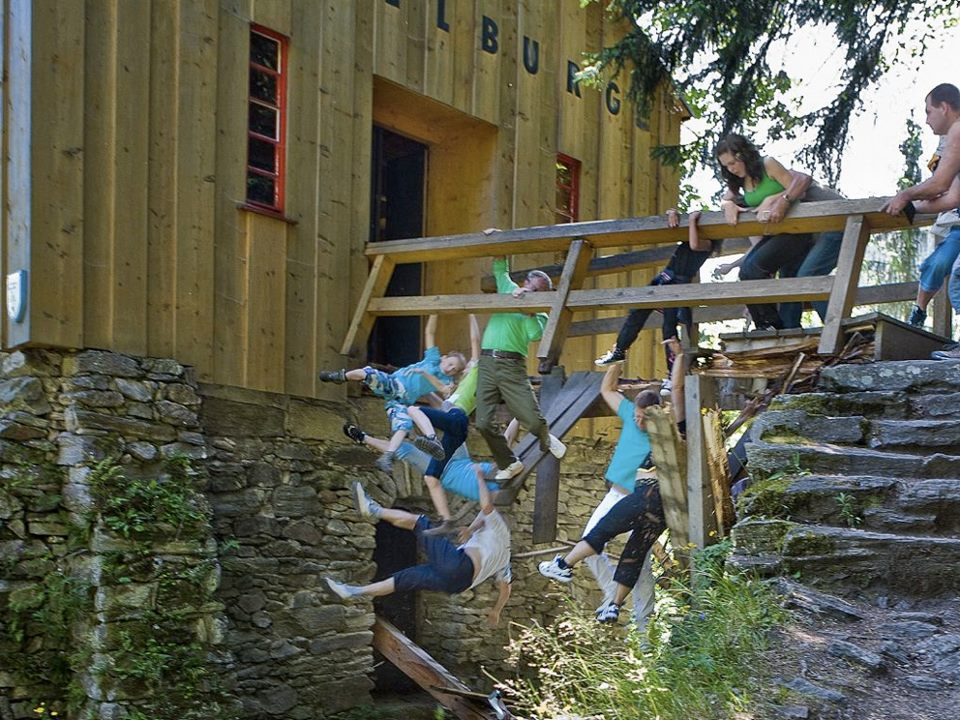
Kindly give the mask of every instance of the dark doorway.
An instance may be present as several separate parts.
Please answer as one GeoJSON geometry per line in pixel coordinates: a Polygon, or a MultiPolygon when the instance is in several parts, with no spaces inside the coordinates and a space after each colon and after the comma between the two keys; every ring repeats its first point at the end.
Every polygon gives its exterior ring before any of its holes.
{"type": "MultiPolygon", "coordinates": [[[[416,538],[412,532],[397,528],[386,522],[380,522],[376,525],[374,560],[378,566],[374,581],[385,579],[394,573],[417,563],[417,549],[416,538]]],[[[416,601],[417,595],[413,592],[398,593],[374,599],[374,612],[389,621],[413,641],[417,641],[416,601]]],[[[408,693],[417,690],[418,686],[395,666],[378,655],[374,681],[377,692],[391,692],[408,693]]]]}
{"type": "MultiPolygon", "coordinates": [[[[427,153],[426,145],[375,125],[373,131],[370,242],[381,242],[422,236],[424,230],[425,180],[427,153]]],[[[368,347],[369,361],[399,367],[415,363],[421,359],[421,318],[417,316],[377,318],[372,331],[368,347]]],[[[422,263],[396,265],[386,292],[387,296],[418,295],[422,293],[422,263]]]]}

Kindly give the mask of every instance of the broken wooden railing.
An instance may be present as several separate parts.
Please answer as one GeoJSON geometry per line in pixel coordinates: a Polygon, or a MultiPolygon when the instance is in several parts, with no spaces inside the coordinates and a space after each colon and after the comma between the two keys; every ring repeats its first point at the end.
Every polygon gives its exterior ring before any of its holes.
{"type": "MultiPolygon", "coordinates": [[[[779,224],[761,224],[752,212],[742,213],[738,225],[730,226],[720,212],[704,212],[699,221],[700,236],[713,240],[773,233],[807,233],[843,230],[844,236],[835,276],[678,285],[583,289],[586,279],[663,262],[670,248],[661,248],[593,259],[594,251],[615,247],[660,245],[687,239],[686,218],[674,229],[660,216],[598,221],[367,244],[365,252],[373,263],[340,353],[353,356],[365,344],[377,316],[512,312],[547,312],[550,317],[537,352],[545,371],[557,363],[564,341],[571,333],[610,332],[610,322],[574,327],[572,314],[585,311],[692,306],[699,310],[735,306],[759,301],[772,302],[829,300],[819,348],[821,354],[835,354],[842,338],[841,325],[864,290],[858,287],[861,264],[870,233],[908,228],[905,216],[890,216],[880,211],[885,198],[798,203],[779,224]],[[414,262],[428,263],[472,257],[528,254],[563,251],[567,255],[554,290],[514,297],[504,294],[469,294],[384,297],[395,264],[414,262]]],[[[902,287],[895,293],[874,293],[883,301],[902,300],[902,287]]],[[[724,253],[743,251],[744,240],[725,244],[724,253]]],[[[933,216],[917,216],[915,224],[930,224],[933,216]]]]}

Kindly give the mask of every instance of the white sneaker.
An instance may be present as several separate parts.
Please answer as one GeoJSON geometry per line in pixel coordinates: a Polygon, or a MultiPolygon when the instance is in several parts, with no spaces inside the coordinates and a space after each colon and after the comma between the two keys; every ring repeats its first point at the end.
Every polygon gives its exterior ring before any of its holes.
{"type": "Polygon", "coordinates": [[[494,480],[501,481],[509,480],[520,474],[524,469],[523,463],[519,460],[514,460],[507,468],[499,470],[494,477],[494,480]]]}
{"type": "Polygon", "coordinates": [[[330,590],[340,598],[344,600],[350,599],[359,595],[359,588],[343,583],[336,581],[328,576],[324,578],[330,590]]]}
{"type": "Polygon", "coordinates": [[[597,621],[604,624],[613,624],[618,622],[620,611],[620,607],[611,601],[597,610],[596,615],[597,621]]]}
{"type": "Polygon", "coordinates": [[[563,458],[567,450],[566,445],[556,437],[550,433],[549,438],[549,452],[558,459],[563,458]]]}
{"type": "Polygon", "coordinates": [[[352,495],[357,512],[363,517],[368,518],[379,518],[382,508],[377,502],[373,500],[367,495],[359,481],[354,481],[352,488],[352,495]]]}
{"type": "Polygon", "coordinates": [[[538,564],[538,572],[545,577],[564,583],[570,583],[573,578],[572,569],[569,567],[561,567],[558,561],[562,559],[562,555],[557,555],[552,561],[543,561],[538,564]]]}

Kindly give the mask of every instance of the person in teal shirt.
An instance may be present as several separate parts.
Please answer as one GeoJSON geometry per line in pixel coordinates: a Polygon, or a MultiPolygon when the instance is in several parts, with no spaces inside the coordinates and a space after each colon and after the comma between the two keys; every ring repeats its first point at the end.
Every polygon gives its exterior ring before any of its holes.
{"type": "MultiPolygon", "coordinates": [[[[482,337],[477,380],[476,409],[476,427],[486,441],[499,469],[494,480],[505,481],[523,472],[523,464],[514,454],[495,423],[496,407],[503,401],[511,415],[518,420],[521,426],[538,438],[541,450],[561,458],[567,449],[561,441],[550,434],[526,372],[526,357],[529,343],[541,339],[548,317],[545,313],[528,314],[517,312],[492,314],[482,337]]],[[[510,278],[508,261],[504,256],[493,260],[493,272],[497,285],[498,293],[511,295],[516,298],[528,293],[552,290],[552,283],[548,275],[538,270],[530,271],[521,287],[510,278]]]]}

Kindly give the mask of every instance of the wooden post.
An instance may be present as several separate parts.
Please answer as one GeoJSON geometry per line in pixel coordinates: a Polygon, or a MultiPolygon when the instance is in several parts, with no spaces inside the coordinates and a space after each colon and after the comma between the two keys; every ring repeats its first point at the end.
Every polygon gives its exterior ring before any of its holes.
{"type": "Polygon", "coordinates": [[[818,352],[822,354],[835,354],[840,350],[843,341],[842,321],[850,315],[856,295],[864,252],[870,233],[870,227],[863,215],[855,215],[847,219],[833,287],[828,303],[827,316],[825,320],[818,352]]]}
{"type": "Polygon", "coordinates": [[[573,314],[566,306],[570,291],[581,288],[590,264],[591,246],[585,239],[577,238],[571,243],[564,266],[560,281],[557,286],[555,300],[537,353],[541,361],[539,368],[541,374],[549,372],[557,364],[573,314]]]}
{"type": "Polygon", "coordinates": [[[716,523],[710,478],[708,453],[704,433],[701,409],[714,407],[716,396],[715,379],[695,374],[686,376],[685,383],[686,424],[687,440],[687,492],[689,507],[689,541],[699,548],[706,547],[716,536],[716,523]]]}
{"type": "Polygon", "coordinates": [[[395,264],[393,260],[384,255],[379,255],[375,258],[365,285],[357,304],[352,321],[345,338],[340,353],[344,355],[352,356],[356,353],[357,347],[362,345],[366,342],[373,325],[375,317],[367,312],[370,300],[374,298],[383,297],[392,275],[395,264]]]}
{"type": "Polygon", "coordinates": [[[942,293],[938,293],[933,302],[933,321],[932,330],[934,333],[943,337],[952,338],[953,311],[944,286],[942,293]]]}
{"type": "MultiPolygon", "coordinates": [[[[532,541],[535,544],[551,542],[556,538],[559,492],[559,471],[560,461],[549,452],[544,454],[537,467],[536,472],[532,541]]],[[[563,367],[555,367],[549,374],[542,377],[540,396],[541,411],[545,418],[562,391],[565,381],[565,373],[563,367]]]]}

